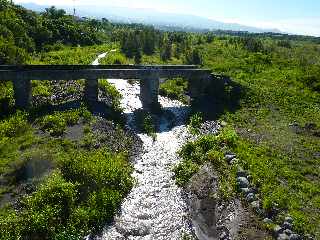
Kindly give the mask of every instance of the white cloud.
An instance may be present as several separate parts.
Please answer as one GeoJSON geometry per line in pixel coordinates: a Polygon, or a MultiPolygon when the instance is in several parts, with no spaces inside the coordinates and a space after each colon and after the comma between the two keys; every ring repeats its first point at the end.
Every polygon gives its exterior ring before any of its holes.
{"type": "Polygon", "coordinates": [[[250,26],[261,28],[274,29],[278,29],[283,32],[294,34],[296,34],[316,36],[320,37],[320,18],[303,18],[289,19],[285,19],[273,21],[258,21],[252,20],[232,19],[223,19],[223,18],[218,20],[229,23],[237,23],[245,25],[250,26]]]}

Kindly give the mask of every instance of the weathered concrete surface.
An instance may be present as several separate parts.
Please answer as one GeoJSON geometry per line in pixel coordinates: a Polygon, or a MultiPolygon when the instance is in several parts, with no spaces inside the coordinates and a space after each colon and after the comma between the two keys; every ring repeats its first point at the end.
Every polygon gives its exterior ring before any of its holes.
{"type": "Polygon", "coordinates": [[[94,79],[87,79],[85,82],[85,91],[84,100],[88,102],[90,105],[90,103],[94,103],[98,101],[98,79],[96,78],[92,78],[94,79]]]}
{"type": "Polygon", "coordinates": [[[27,109],[30,105],[32,95],[31,92],[31,81],[28,79],[24,79],[17,76],[13,81],[14,94],[16,107],[19,109],[27,109]]]}
{"type": "Polygon", "coordinates": [[[201,240],[213,240],[217,239],[216,216],[216,206],[217,202],[215,196],[218,191],[218,177],[214,170],[208,165],[204,165],[197,174],[192,177],[187,187],[188,199],[191,212],[192,222],[194,226],[196,233],[197,237],[201,240]]]}
{"type": "Polygon", "coordinates": [[[85,101],[92,103],[98,101],[98,79],[140,79],[141,83],[141,94],[140,98],[145,109],[156,111],[160,106],[158,102],[159,78],[173,78],[180,77],[188,79],[190,83],[189,92],[192,99],[202,96],[206,91],[208,84],[212,78],[209,70],[199,69],[193,65],[173,65],[161,66],[157,65],[153,66],[117,65],[94,66],[78,65],[26,65],[24,66],[0,66],[0,80],[13,80],[14,82],[17,107],[24,109],[29,106],[31,98],[31,90],[30,79],[35,80],[47,80],[56,81],[63,80],[86,79],[85,92],[85,101]]]}
{"type": "Polygon", "coordinates": [[[155,110],[161,107],[158,101],[159,89],[159,77],[157,73],[150,75],[149,77],[143,78],[140,81],[140,99],[142,103],[143,108],[147,110],[155,110]]]}

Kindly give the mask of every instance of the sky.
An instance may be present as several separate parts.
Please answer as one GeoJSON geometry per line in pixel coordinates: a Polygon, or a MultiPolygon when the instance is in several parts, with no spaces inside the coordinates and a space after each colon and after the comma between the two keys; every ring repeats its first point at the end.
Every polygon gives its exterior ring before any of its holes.
{"type": "MultiPolygon", "coordinates": [[[[237,23],[262,28],[276,28],[284,32],[309,35],[320,36],[320,0],[186,0],[98,0],[74,0],[76,5],[118,6],[122,7],[139,8],[149,8],[164,12],[191,14],[229,23],[237,23]]],[[[27,2],[32,2],[45,5],[73,5],[73,0],[15,0],[16,3],[27,2]]]]}

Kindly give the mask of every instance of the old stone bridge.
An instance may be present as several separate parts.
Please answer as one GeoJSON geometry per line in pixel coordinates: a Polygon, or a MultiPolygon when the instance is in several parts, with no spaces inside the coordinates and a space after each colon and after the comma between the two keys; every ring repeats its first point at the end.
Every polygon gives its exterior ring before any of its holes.
{"type": "Polygon", "coordinates": [[[143,108],[150,110],[158,106],[158,99],[159,85],[160,81],[171,78],[181,77],[189,80],[189,93],[191,100],[203,95],[212,77],[210,70],[201,69],[193,65],[104,65],[95,66],[89,65],[24,65],[20,66],[6,65],[0,67],[0,81],[13,81],[15,97],[16,107],[20,109],[25,109],[29,107],[31,100],[31,80],[72,80],[85,79],[85,101],[92,103],[98,101],[98,79],[135,79],[140,80],[141,87],[140,98],[142,102],[143,108]]]}

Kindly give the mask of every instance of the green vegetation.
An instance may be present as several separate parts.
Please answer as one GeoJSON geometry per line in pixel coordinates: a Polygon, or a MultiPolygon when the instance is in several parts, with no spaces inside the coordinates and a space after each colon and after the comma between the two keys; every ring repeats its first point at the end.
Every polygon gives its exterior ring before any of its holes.
{"type": "Polygon", "coordinates": [[[99,80],[99,88],[107,98],[111,99],[112,107],[115,109],[120,111],[121,109],[120,105],[121,103],[122,96],[120,92],[117,90],[115,86],[110,83],[106,80],[99,80]]]}
{"type": "Polygon", "coordinates": [[[227,151],[235,145],[238,138],[235,132],[228,128],[224,128],[218,136],[210,135],[205,135],[200,137],[195,141],[186,143],[182,148],[179,154],[183,161],[174,168],[175,176],[176,181],[178,185],[183,186],[188,183],[188,182],[193,175],[198,172],[198,171],[203,164],[208,163],[212,164],[212,165],[219,174],[219,191],[218,195],[223,198],[227,199],[234,195],[236,187],[235,182],[235,169],[229,166],[224,158],[224,151],[227,151]]]}
{"type": "Polygon", "coordinates": [[[106,222],[111,221],[113,216],[120,205],[121,201],[131,188],[133,183],[131,176],[132,169],[127,160],[127,149],[130,143],[115,153],[110,153],[109,147],[89,148],[81,140],[72,142],[63,138],[42,137],[35,134],[32,126],[38,125],[53,136],[60,135],[69,126],[78,125],[80,120],[88,124],[83,130],[85,136],[91,133],[90,127],[94,122],[94,117],[84,108],[76,110],[54,113],[35,120],[36,124],[29,124],[28,114],[20,112],[0,122],[0,165],[1,175],[6,185],[1,185],[1,194],[9,194],[16,193],[19,201],[19,212],[13,209],[14,205],[9,202],[6,206],[2,206],[0,213],[0,225],[1,239],[17,239],[23,237],[34,239],[80,239],[87,234],[102,227],[106,222]],[[33,189],[28,195],[20,197],[20,184],[26,182],[32,183],[33,189]]]}
{"type": "Polygon", "coordinates": [[[188,82],[180,78],[175,78],[177,79],[170,79],[161,84],[159,90],[159,94],[170,98],[178,100],[184,103],[188,103],[188,100],[186,96],[186,93],[188,89],[188,82]]]}
{"type": "Polygon", "coordinates": [[[201,114],[199,113],[195,113],[197,114],[192,115],[190,118],[188,127],[190,132],[195,135],[200,133],[200,128],[203,121],[203,118],[201,114]]]}
{"type": "MultiPolygon", "coordinates": [[[[91,19],[78,21],[61,10],[50,8],[38,14],[2,0],[0,4],[0,64],[90,64],[98,54],[118,49],[100,60],[102,64],[198,64],[224,76],[215,81],[209,91],[213,97],[206,104],[209,113],[233,126],[238,135],[231,130],[225,130],[218,136],[202,136],[194,142],[186,144],[180,154],[184,160],[175,170],[177,183],[182,186],[196,173],[202,164],[209,161],[220,174],[220,195],[226,199],[234,194],[234,169],[225,164],[223,157],[225,151],[234,151],[239,157],[239,163],[251,173],[253,182],[258,188],[265,209],[280,208],[280,216],[290,214],[294,219],[295,230],[301,233],[310,233],[320,238],[319,199],[320,157],[320,51],[319,38],[278,34],[253,34],[237,32],[220,31],[205,33],[188,33],[181,31],[158,31],[152,27],[135,24],[114,24],[104,19],[100,21],[91,19]]],[[[0,194],[14,193],[21,204],[21,211],[15,211],[13,206],[1,207],[0,230],[4,239],[16,239],[21,234],[28,234],[35,238],[33,231],[37,231],[40,239],[76,239],[81,235],[86,234],[103,222],[111,219],[112,214],[131,185],[128,175],[131,169],[126,163],[125,149],[121,148],[116,155],[111,154],[112,144],[105,139],[107,151],[101,148],[91,126],[95,120],[88,111],[77,110],[45,113],[40,117],[38,111],[26,113],[14,111],[13,87],[11,82],[0,82],[0,194]],[[21,172],[29,162],[38,160],[50,162],[48,171],[34,183],[36,189],[26,192],[16,192],[21,180],[21,172]],[[83,137],[76,143],[66,140],[64,136],[70,125],[83,125],[83,137]],[[86,174],[99,183],[102,177],[110,177],[110,185],[97,189],[86,174]],[[100,175],[95,167],[104,168],[110,176],[100,175]],[[113,162],[121,166],[118,174],[113,171],[113,162]],[[100,166],[91,155],[105,162],[105,166],[100,166]],[[47,134],[35,134],[42,128],[47,134]],[[80,179],[71,179],[70,172],[80,179]],[[76,163],[84,169],[77,169],[76,163]],[[49,200],[43,199],[46,194],[49,200]],[[23,222],[24,217],[29,221],[23,222]]],[[[186,102],[187,80],[171,79],[160,86],[160,94],[186,102]]],[[[56,91],[55,85],[46,81],[32,81],[34,97],[44,98],[49,105],[51,97],[56,91]]],[[[113,108],[119,110],[120,95],[113,86],[105,80],[101,80],[98,85],[102,93],[110,99],[113,108]]],[[[155,123],[151,115],[142,113],[139,122],[141,130],[155,137],[155,123]]],[[[200,116],[193,116],[189,128],[197,134],[201,121],[200,116]]],[[[63,88],[70,96],[78,91],[74,84],[67,85],[63,82],[68,87],[63,88]]],[[[122,136],[122,129],[117,129],[114,134],[122,136]]]]}

